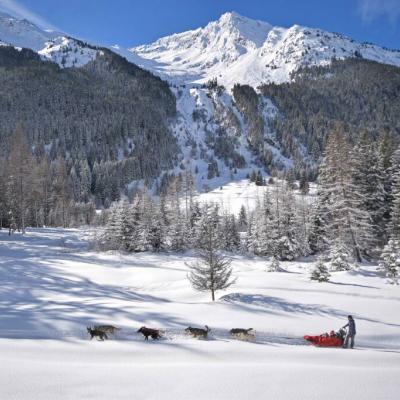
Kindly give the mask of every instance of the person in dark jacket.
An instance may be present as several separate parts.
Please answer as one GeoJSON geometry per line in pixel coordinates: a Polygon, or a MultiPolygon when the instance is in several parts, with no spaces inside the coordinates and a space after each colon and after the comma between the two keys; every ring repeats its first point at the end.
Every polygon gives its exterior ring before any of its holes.
{"type": "Polygon", "coordinates": [[[352,316],[350,314],[348,317],[348,323],[342,328],[348,328],[347,333],[344,344],[343,343],[343,348],[348,348],[349,340],[350,342],[350,347],[353,348],[354,348],[354,338],[356,334],[356,327],[355,322],[352,316]]]}

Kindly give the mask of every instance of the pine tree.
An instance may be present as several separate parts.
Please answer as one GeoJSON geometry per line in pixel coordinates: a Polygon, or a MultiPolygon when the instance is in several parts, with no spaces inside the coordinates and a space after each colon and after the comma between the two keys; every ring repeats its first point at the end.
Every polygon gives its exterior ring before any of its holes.
{"type": "Polygon", "coordinates": [[[304,172],[303,172],[300,178],[299,184],[299,188],[300,192],[302,195],[307,195],[309,192],[309,188],[310,190],[309,184],[306,173],[304,172]]]}
{"type": "Polygon", "coordinates": [[[360,195],[361,208],[369,213],[371,220],[371,224],[373,231],[373,239],[370,244],[382,244],[386,239],[385,230],[386,226],[386,222],[384,218],[386,204],[385,203],[387,196],[385,190],[385,179],[383,167],[379,160],[379,154],[378,149],[375,143],[371,141],[366,132],[364,132],[359,141],[352,152],[354,169],[353,174],[353,184],[357,189],[360,195]]]}
{"type": "Polygon", "coordinates": [[[345,271],[353,269],[349,260],[350,257],[347,246],[346,246],[339,240],[337,240],[332,247],[329,255],[330,261],[330,269],[333,271],[345,271]]]}
{"type": "Polygon", "coordinates": [[[400,146],[393,155],[391,165],[391,179],[390,198],[391,202],[390,211],[390,219],[388,229],[388,233],[390,238],[396,241],[400,241],[400,146]]]}
{"type": "Polygon", "coordinates": [[[148,223],[149,223],[148,236],[147,241],[150,247],[151,252],[152,251],[158,252],[164,249],[166,245],[165,242],[165,228],[163,224],[162,216],[159,208],[155,204],[152,208],[150,217],[148,223]]]}
{"type": "Polygon", "coordinates": [[[18,229],[25,234],[27,212],[29,200],[33,186],[32,185],[32,174],[34,167],[33,157],[23,128],[21,124],[18,124],[12,138],[11,147],[8,164],[7,191],[7,203],[18,229]]]}
{"type": "Polygon", "coordinates": [[[258,247],[257,247],[259,242],[257,234],[258,234],[256,221],[257,221],[256,217],[254,212],[248,217],[248,222],[245,240],[245,251],[249,252],[253,254],[258,254],[258,247]]]}
{"type": "Polygon", "coordinates": [[[289,189],[294,189],[296,186],[296,180],[293,168],[291,168],[286,174],[286,184],[289,189]]]}
{"type": "Polygon", "coordinates": [[[81,202],[87,203],[89,202],[91,190],[92,178],[91,172],[88,164],[86,160],[85,160],[80,163],[80,183],[79,198],[81,202]]]}
{"type": "MultiPolygon", "coordinates": [[[[393,184],[392,180],[396,170],[398,170],[397,166],[400,166],[400,151],[396,151],[396,156],[394,155],[395,143],[394,139],[388,131],[384,131],[379,137],[378,148],[378,163],[379,169],[383,174],[383,184],[385,196],[382,208],[382,219],[381,223],[383,227],[387,228],[390,218],[392,199],[392,193],[391,193],[393,184]]],[[[385,237],[384,238],[387,242],[389,233],[385,228],[384,233],[385,237]]]]}
{"type": "Polygon", "coordinates": [[[388,279],[391,284],[398,284],[400,275],[400,243],[398,240],[390,239],[388,243],[384,248],[381,255],[381,261],[379,264],[379,268],[383,271],[385,275],[388,279]]]}
{"type": "Polygon", "coordinates": [[[119,202],[113,204],[108,213],[109,214],[107,222],[105,227],[104,234],[100,236],[99,240],[99,244],[101,248],[108,250],[116,250],[120,249],[123,242],[124,235],[126,235],[126,232],[124,232],[122,221],[123,217],[123,204],[119,202]]]}
{"type": "Polygon", "coordinates": [[[114,221],[115,225],[115,238],[114,238],[117,242],[117,248],[124,251],[130,251],[131,237],[132,233],[129,209],[130,209],[130,204],[126,201],[120,201],[120,206],[117,210],[119,211],[116,216],[116,220],[114,221]]]}
{"type": "Polygon", "coordinates": [[[180,180],[176,177],[172,178],[167,188],[165,196],[162,196],[161,203],[161,211],[167,231],[168,242],[171,249],[177,251],[181,251],[186,249],[188,239],[186,219],[196,218],[196,211],[194,207],[191,191],[190,183],[190,176],[186,176],[189,181],[184,184],[188,187],[184,187],[185,192],[185,209],[187,206],[187,213],[184,214],[181,209],[181,200],[180,196],[181,192],[181,187],[180,180]]]}
{"type": "Polygon", "coordinates": [[[221,238],[221,248],[228,251],[237,251],[240,247],[240,237],[236,220],[235,216],[233,214],[223,213],[221,225],[220,230],[221,230],[220,234],[221,238]]]}
{"type": "Polygon", "coordinates": [[[204,204],[201,210],[201,215],[195,226],[194,235],[195,233],[195,238],[194,247],[198,249],[202,249],[210,247],[210,241],[217,249],[221,249],[220,220],[219,209],[218,205],[214,204],[204,204]]]}
{"type": "Polygon", "coordinates": [[[273,212],[273,208],[270,197],[269,192],[265,190],[262,200],[257,199],[256,206],[253,216],[251,226],[251,230],[249,234],[248,244],[254,254],[264,256],[272,255],[275,253],[278,234],[275,217],[273,212]]]}
{"type": "Polygon", "coordinates": [[[231,277],[232,273],[231,260],[219,252],[221,245],[221,241],[219,227],[218,207],[214,205],[210,205],[206,204],[203,208],[201,217],[197,226],[197,235],[196,244],[198,249],[198,256],[200,260],[189,265],[190,271],[188,278],[195,290],[202,291],[210,291],[213,302],[215,299],[215,291],[226,289],[236,282],[231,277]]]}
{"type": "Polygon", "coordinates": [[[53,225],[57,225],[61,224],[65,229],[68,225],[69,219],[69,207],[71,199],[72,193],[70,181],[68,176],[66,163],[64,159],[59,159],[55,165],[55,174],[53,182],[53,186],[52,190],[53,196],[54,212],[55,216],[53,219],[53,225]]]}
{"type": "Polygon", "coordinates": [[[373,230],[370,213],[365,208],[365,199],[361,189],[354,183],[354,174],[355,168],[351,148],[344,135],[343,129],[340,125],[336,125],[329,138],[323,163],[320,169],[319,181],[320,187],[320,195],[324,203],[322,210],[324,212],[323,219],[327,224],[326,228],[327,236],[330,241],[338,240],[349,245],[355,259],[360,263],[362,259],[362,254],[367,253],[373,243],[373,230]]]}
{"type": "Polygon", "coordinates": [[[8,209],[7,211],[6,190],[6,168],[5,163],[0,157],[0,231],[5,225],[6,220],[7,222],[8,209]]]}
{"type": "Polygon", "coordinates": [[[246,231],[248,222],[247,219],[247,214],[244,205],[242,205],[240,209],[239,215],[239,219],[238,223],[240,231],[246,231]]]}
{"type": "Polygon", "coordinates": [[[280,262],[278,258],[274,256],[271,259],[271,261],[268,266],[268,271],[271,272],[278,272],[282,271],[282,268],[280,266],[280,262]]]}
{"type": "Polygon", "coordinates": [[[322,258],[318,258],[317,262],[314,268],[312,269],[310,277],[311,280],[315,280],[319,282],[328,282],[330,277],[329,271],[322,258]]]}
{"type": "Polygon", "coordinates": [[[287,187],[285,187],[280,190],[275,191],[276,217],[277,234],[275,234],[274,255],[281,260],[292,260],[307,252],[301,244],[307,242],[300,239],[301,231],[292,190],[287,187]]]}

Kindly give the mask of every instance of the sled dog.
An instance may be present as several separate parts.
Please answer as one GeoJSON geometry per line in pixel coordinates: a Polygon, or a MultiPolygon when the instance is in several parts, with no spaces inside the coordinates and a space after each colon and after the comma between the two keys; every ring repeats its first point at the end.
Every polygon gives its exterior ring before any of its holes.
{"type": "Polygon", "coordinates": [[[253,328],[246,329],[238,328],[234,328],[230,330],[231,335],[236,338],[238,339],[245,340],[254,339],[255,337],[255,332],[253,329],[253,328]]]}
{"type": "Polygon", "coordinates": [[[91,341],[94,337],[96,337],[100,338],[100,340],[108,339],[107,334],[103,331],[95,328],[87,327],[87,331],[91,337],[91,341]]]}
{"type": "Polygon", "coordinates": [[[208,334],[208,333],[210,330],[208,326],[206,324],[205,327],[207,329],[189,327],[185,329],[185,332],[197,338],[207,338],[208,334]]]}
{"type": "Polygon", "coordinates": [[[149,336],[154,340],[159,339],[162,337],[162,334],[160,330],[148,328],[143,326],[137,332],[142,334],[145,338],[145,340],[148,340],[149,336]]]}
{"type": "Polygon", "coordinates": [[[114,326],[110,325],[97,325],[99,326],[94,326],[93,329],[100,331],[101,331],[107,334],[108,333],[115,335],[116,331],[120,330],[122,328],[118,328],[114,326]]]}

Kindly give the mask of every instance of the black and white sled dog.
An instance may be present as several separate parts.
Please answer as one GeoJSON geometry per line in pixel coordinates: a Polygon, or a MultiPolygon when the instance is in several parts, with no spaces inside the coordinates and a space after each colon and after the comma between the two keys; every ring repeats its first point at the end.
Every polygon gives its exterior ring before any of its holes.
{"type": "Polygon", "coordinates": [[[207,338],[208,334],[210,331],[209,327],[206,325],[205,324],[205,329],[199,328],[189,327],[185,329],[185,331],[186,333],[191,335],[196,338],[207,338]]]}

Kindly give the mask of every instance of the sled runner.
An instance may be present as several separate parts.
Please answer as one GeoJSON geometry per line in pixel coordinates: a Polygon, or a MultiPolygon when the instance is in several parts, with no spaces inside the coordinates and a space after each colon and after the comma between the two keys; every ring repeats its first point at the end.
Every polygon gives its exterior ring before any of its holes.
{"type": "Polygon", "coordinates": [[[331,330],[330,334],[326,333],[316,336],[310,336],[308,335],[304,336],[304,339],[309,342],[313,345],[319,347],[342,347],[344,342],[345,335],[346,333],[344,329],[341,329],[337,332],[331,330]]]}

